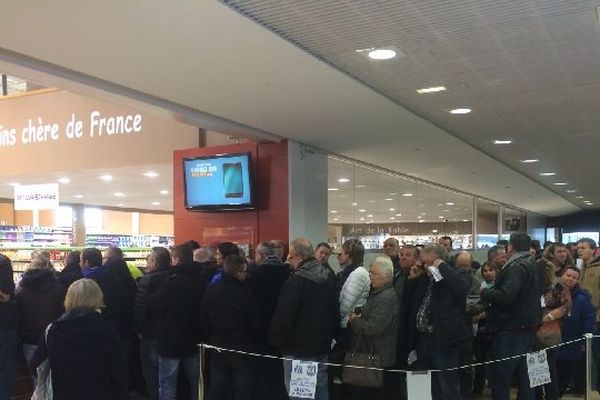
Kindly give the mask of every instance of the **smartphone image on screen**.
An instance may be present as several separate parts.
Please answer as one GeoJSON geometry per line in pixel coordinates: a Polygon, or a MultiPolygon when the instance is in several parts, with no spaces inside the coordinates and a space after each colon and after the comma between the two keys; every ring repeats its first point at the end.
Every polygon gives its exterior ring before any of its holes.
{"type": "Polygon", "coordinates": [[[223,180],[224,194],[225,198],[239,198],[243,196],[243,187],[242,170],[242,166],[240,162],[234,163],[223,163],[223,180]]]}

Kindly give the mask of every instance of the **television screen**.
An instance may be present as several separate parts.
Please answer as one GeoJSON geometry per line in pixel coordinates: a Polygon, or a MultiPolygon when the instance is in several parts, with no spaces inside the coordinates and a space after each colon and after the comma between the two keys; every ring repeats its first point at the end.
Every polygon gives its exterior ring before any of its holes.
{"type": "Polygon", "coordinates": [[[251,157],[249,153],[242,154],[228,154],[194,158],[183,160],[185,195],[185,205],[188,210],[204,210],[253,208],[253,198],[251,176],[251,157]]]}

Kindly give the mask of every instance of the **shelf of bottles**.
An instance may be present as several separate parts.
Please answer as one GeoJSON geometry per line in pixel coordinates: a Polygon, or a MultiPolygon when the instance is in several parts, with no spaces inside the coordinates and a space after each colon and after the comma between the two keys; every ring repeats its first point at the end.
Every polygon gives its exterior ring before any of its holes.
{"type": "MultiPolygon", "coordinates": [[[[438,243],[440,238],[446,235],[395,235],[384,234],[380,235],[376,235],[362,236],[358,237],[361,241],[366,250],[377,251],[382,251],[384,242],[389,238],[394,238],[398,240],[401,246],[408,245],[423,245],[433,243],[438,243]]],[[[473,245],[473,236],[465,234],[451,234],[449,235],[453,240],[453,249],[472,249],[473,245]]],[[[342,243],[348,239],[352,237],[342,237],[342,243]]]]}
{"type": "Polygon", "coordinates": [[[73,231],[68,228],[23,226],[0,225],[0,248],[10,248],[27,247],[34,248],[71,246],[73,240],[73,231]]]}

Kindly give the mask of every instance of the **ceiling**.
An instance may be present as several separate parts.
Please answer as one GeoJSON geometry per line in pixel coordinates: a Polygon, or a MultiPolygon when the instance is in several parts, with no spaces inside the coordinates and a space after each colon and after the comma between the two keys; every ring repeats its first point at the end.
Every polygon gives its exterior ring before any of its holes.
{"type": "Polygon", "coordinates": [[[392,1],[228,1],[229,5],[252,17],[253,21],[217,1],[183,0],[166,9],[162,1],[126,2],[111,0],[106,2],[58,0],[54,2],[21,1],[4,4],[3,11],[12,17],[0,25],[0,70],[93,97],[115,99],[139,108],[150,107],[178,119],[227,133],[231,131],[251,137],[256,133],[289,138],[351,158],[546,215],[562,215],[584,207],[576,194],[600,204],[600,190],[590,184],[595,177],[593,157],[600,143],[599,80],[600,48],[597,44],[599,29],[594,12],[599,1],[392,1]],[[405,56],[386,62],[371,62],[355,50],[392,45],[405,52],[405,56]],[[447,92],[418,96],[416,88],[445,85],[447,92]],[[474,110],[466,116],[449,115],[448,109],[465,106],[474,110]],[[513,145],[501,147],[490,144],[494,138],[513,138],[513,145]],[[524,165],[518,160],[537,158],[539,163],[524,165]],[[557,172],[556,177],[542,178],[540,172],[557,172]],[[570,183],[566,188],[552,185],[558,180],[570,183]],[[102,25],[102,29],[88,29],[94,22],[102,25]],[[34,27],[24,35],[23,26],[34,27]]]}

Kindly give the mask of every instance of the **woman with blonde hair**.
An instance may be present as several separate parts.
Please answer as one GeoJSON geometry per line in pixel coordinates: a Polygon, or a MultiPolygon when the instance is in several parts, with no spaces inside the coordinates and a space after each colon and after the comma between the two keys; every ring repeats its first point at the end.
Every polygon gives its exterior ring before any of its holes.
{"type": "Polygon", "coordinates": [[[122,354],[118,335],[112,326],[105,322],[100,314],[100,310],[103,306],[103,295],[97,283],[90,279],[79,279],[69,286],[64,303],[65,313],[48,327],[45,334],[41,339],[30,366],[34,369],[48,357],[51,371],[54,398],[65,400],[119,400],[128,398],[126,365],[122,354]]]}

